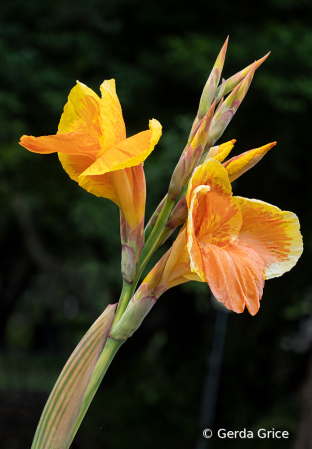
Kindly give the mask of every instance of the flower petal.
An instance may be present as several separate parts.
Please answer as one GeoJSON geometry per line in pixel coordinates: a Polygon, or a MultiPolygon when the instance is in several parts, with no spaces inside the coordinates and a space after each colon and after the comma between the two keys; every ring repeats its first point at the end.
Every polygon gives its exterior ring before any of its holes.
{"type": "Polygon", "coordinates": [[[67,173],[73,181],[79,182],[78,178],[80,174],[86,170],[94,161],[92,158],[86,156],[76,155],[70,155],[62,153],[58,153],[58,156],[63,168],[67,173]]]}
{"type": "Polygon", "coordinates": [[[72,155],[77,155],[86,156],[94,160],[100,148],[98,140],[89,134],[83,133],[69,132],[71,133],[62,133],[54,135],[37,137],[23,135],[19,143],[30,151],[43,154],[49,154],[57,152],[72,155]]]}
{"type": "Polygon", "coordinates": [[[106,173],[102,175],[88,176],[78,177],[78,181],[79,185],[90,193],[95,195],[95,196],[109,199],[115,203],[121,209],[121,204],[119,200],[119,195],[115,188],[115,181],[112,173],[106,173]]]}
{"type": "Polygon", "coordinates": [[[120,142],[120,143],[111,148],[104,154],[81,175],[81,177],[91,175],[98,175],[132,166],[138,165],[145,160],[152,151],[157,143],[161,135],[161,124],[156,120],[150,120],[150,130],[144,131],[120,142]]]}
{"type": "Polygon", "coordinates": [[[223,164],[227,171],[229,175],[230,182],[232,182],[251,168],[259,162],[263,157],[272,147],[276,145],[276,141],[256,149],[251,150],[234,157],[223,164]]]}
{"type": "Polygon", "coordinates": [[[187,235],[188,240],[187,245],[191,261],[191,269],[199,275],[203,281],[205,280],[203,260],[202,259],[202,249],[208,243],[224,247],[237,238],[242,224],[242,218],[239,206],[237,200],[231,196],[231,192],[227,191],[221,184],[220,191],[211,191],[208,186],[199,186],[194,190],[188,216],[187,235]]]}
{"type": "Polygon", "coordinates": [[[73,131],[87,133],[97,138],[97,139],[101,136],[100,113],[100,99],[96,93],[78,80],[76,86],[69,92],[68,101],[64,107],[64,111],[61,117],[58,129],[58,133],[68,133],[73,131]]]}
{"type": "Polygon", "coordinates": [[[209,185],[211,191],[223,191],[227,190],[231,193],[231,185],[229,181],[227,172],[220,162],[214,159],[208,159],[201,165],[196,168],[190,180],[186,196],[187,205],[190,207],[191,197],[194,190],[197,187],[201,185],[209,185]]]}
{"type": "Polygon", "coordinates": [[[205,160],[210,159],[208,158],[213,158],[221,162],[226,158],[234,146],[237,140],[233,139],[232,140],[219,145],[214,147],[211,147],[206,156],[205,160]]]}
{"type": "Polygon", "coordinates": [[[296,263],[303,251],[302,237],[300,233],[300,225],[297,216],[291,212],[283,211],[273,205],[257,200],[237,197],[243,217],[243,223],[238,239],[247,244],[259,253],[260,253],[265,262],[265,278],[267,279],[279,276],[285,272],[290,270],[296,263]]]}
{"type": "Polygon", "coordinates": [[[111,148],[120,142],[126,139],[126,130],[120,103],[116,93],[115,80],[112,79],[104,81],[100,87],[102,96],[100,103],[101,124],[102,130],[101,147],[101,151],[98,157],[102,155],[111,148]]]}
{"type": "Polygon", "coordinates": [[[255,315],[259,309],[259,302],[262,296],[264,283],[264,261],[258,253],[247,245],[237,241],[225,248],[221,248],[212,244],[205,244],[202,248],[205,276],[213,294],[219,302],[222,302],[228,309],[238,313],[242,313],[246,305],[251,315],[255,315]]]}

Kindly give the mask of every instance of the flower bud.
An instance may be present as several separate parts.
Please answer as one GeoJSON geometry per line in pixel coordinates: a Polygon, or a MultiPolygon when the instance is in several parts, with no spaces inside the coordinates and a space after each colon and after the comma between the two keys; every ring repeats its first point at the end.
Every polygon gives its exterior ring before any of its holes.
{"type": "Polygon", "coordinates": [[[122,244],[122,252],[121,269],[122,275],[125,281],[131,284],[133,282],[136,272],[136,257],[134,249],[129,245],[127,243],[123,243],[125,244],[122,244]]]}
{"type": "Polygon", "coordinates": [[[157,300],[155,296],[147,296],[135,301],[135,296],[131,299],[124,313],[118,322],[113,328],[110,333],[109,337],[118,340],[125,340],[132,336],[135,331],[139,328],[143,320],[149,312],[157,300]]]}

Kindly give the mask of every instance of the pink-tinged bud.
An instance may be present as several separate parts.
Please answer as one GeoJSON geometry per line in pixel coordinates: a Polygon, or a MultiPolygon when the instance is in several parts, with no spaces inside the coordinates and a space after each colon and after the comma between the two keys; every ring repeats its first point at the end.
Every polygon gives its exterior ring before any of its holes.
{"type": "Polygon", "coordinates": [[[231,109],[230,109],[226,111],[215,121],[214,121],[211,127],[209,135],[206,144],[206,148],[208,148],[212,147],[217,140],[221,137],[224,131],[233,117],[234,113],[231,109]]]}
{"type": "Polygon", "coordinates": [[[254,75],[255,69],[255,62],[252,68],[249,72],[247,76],[241,82],[231,93],[223,102],[216,112],[214,119],[215,121],[219,117],[226,111],[229,109],[233,110],[234,114],[236,112],[240,104],[243,100],[248,90],[254,75]]]}
{"type": "MultiPolygon", "coordinates": [[[[229,39],[229,36],[228,36],[219,54],[215,63],[214,68],[218,67],[219,73],[220,75],[221,76],[223,68],[226,55],[227,48],[229,39]]],[[[219,84],[220,76],[219,78],[217,81],[219,84]]]]}
{"type": "Polygon", "coordinates": [[[205,115],[210,107],[213,100],[214,100],[216,88],[217,87],[215,81],[218,77],[219,76],[219,72],[218,68],[214,68],[209,77],[206,83],[201,96],[200,101],[198,112],[198,119],[201,120],[205,115]]]}
{"type": "MultiPolygon", "coordinates": [[[[230,92],[242,81],[252,68],[254,64],[252,64],[247,67],[231,77],[225,82],[225,87],[223,95],[225,95],[230,92]]],[[[256,69],[266,60],[270,53],[269,51],[263,58],[262,58],[256,61],[255,62],[256,67],[254,68],[256,69]]],[[[217,90],[217,94],[219,97],[219,93],[221,89],[221,85],[217,90]]]]}
{"type": "Polygon", "coordinates": [[[136,272],[136,258],[134,249],[129,245],[125,243],[122,246],[122,252],[121,269],[122,275],[124,279],[126,282],[131,284],[133,282],[136,272]]]}
{"type": "Polygon", "coordinates": [[[142,322],[153,306],[157,300],[155,296],[146,296],[136,301],[134,296],[130,301],[124,313],[118,322],[113,328],[110,333],[109,337],[118,340],[125,340],[132,336],[135,331],[139,328],[142,322]]]}
{"type": "Polygon", "coordinates": [[[179,201],[172,211],[170,215],[169,220],[166,226],[167,227],[171,228],[174,230],[186,221],[188,213],[188,210],[186,202],[186,198],[184,195],[179,201]]]}
{"type": "Polygon", "coordinates": [[[198,119],[200,120],[204,117],[211,105],[215,97],[216,91],[218,86],[224,63],[227,47],[228,42],[228,38],[227,38],[221,50],[215,63],[211,73],[209,76],[201,96],[198,112],[198,119]]]}
{"type": "Polygon", "coordinates": [[[241,103],[246,95],[254,75],[256,65],[255,62],[252,68],[248,74],[223,102],[216,112],[211,126],[205,149],[211,147],[222,135],[241,103]]]}
{"type": "Polygon", "coordinates": [[[169,197],[175,200],[180,195],[183,185],[183,181],[185,172],[186,164],[186,151],[184,150],[176,166],[172,175],[169,187],[168,192],[169,197]]]}
{"type": "Polygon", "coordinates": [[[217,146],[212,147],[208,152],[205,159],[206,160],[210,158],[213,158],[221,162],[226,158],[234,146],[237,140],[233,139],[232,140],[217,146]]]}
{"type": "Polygon", "coordinates": [[[259,162],[262,158],[272,147],[276,145],[276,141],[266,145],[259,148],[248,151],[237,156],[222,164],[226,169],[228,173],[230,182],[232,182],[259,162]]]}
{"type": "Polygon", "coordinates": [[[204,149],[204,147],[205,147],[211,125],[212,122],[216,104],[216,99],[212,104],[207,113],[203,118],[197,131],[192,140],[192,147],[194,148],[202,144],[204,149]]]}
{"type": "Polygon", "coordinates": [[[120,211],[120,223],[121,243],[126,244],[133,248],[135,254],[136,262],[137,264],[139,261],[141,252],[143,244],[144,224],[144,215],[141,220],[133,230],[130,225],[126,220],[122,211],[120,211]]]}
{"type": "Polygon", "coordinates": [[[201,144],[195,148],[191,146],[185,148],[180,158],[178,163],[175,168],[170,182],[168,193],[169,197],[176,200],[180,194],[184,185],[190,177],[193,171],[197,165],[200,159],[203,152],[203,145],[201,144]]]}
{"type": "Polygon", "coordinates": [[[216,103],[219,103],[222,98],[223,98],[225,89],[226,83],[224,79],[222,79],[222,83],[218,90],[218,94],[216,98],[216,103]]]}

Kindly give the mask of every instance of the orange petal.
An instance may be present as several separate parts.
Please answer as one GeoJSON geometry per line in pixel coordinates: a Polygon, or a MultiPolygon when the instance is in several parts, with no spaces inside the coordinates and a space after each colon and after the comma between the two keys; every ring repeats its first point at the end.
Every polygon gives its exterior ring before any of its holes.
{"type": "Polygon", "coordinates": [[[71,133],[62,133],[54,135],[37,137],[23,135],[19,143],[30,151],[43,154],[48,154],[57,152],[72,155],[77,155],[90,157],[94,160],[100,148],[98,140],[89,134],[83,133],[69,132],[71,133]]]}
{"type": "Polygon", "coordinates": [[[266,279],[276,277],[291,269],[296,263],[303,251],[302,237],[300,233],[300,226],[299,221],[296,215],[290,212],[281,211],[279,208],[259,200],[250,200],[245,198],[237,197],[242,212],[243,220],[243,224],[239,236],[239,240],[246,243],[255,250],[260,253],[265,262],[265,275],[266,279]]]}
{"type": "Polygon", "coordinates": [[[120,103],[116,93],[115,80],[112,79],[104,81],[100,87],[102,96],[100,103],[101,124],[102,130],[101,147],[101,151],[98,156],[99,158],[111,148],[120,142],[126,139],[126,130],[120,103]]]}
{"type": "Polygon", "coordinates": [[[225,246],[237,238],[242,224],[242,217],[237,200],[231,196],[231,192],[224,189],[224,193],[216,191],[211,191],[208,186],[199,186],[194,190],[188,217],[187,233],[188,239],[188,249],[191,260],[191,269],[199,275],[205,281],[204,269],[202,259],[201,248],[208,243],[212,243],[220,246],[225,246]]]}
{"type": "Polygon", "coordinates": [[[96,160],[97,161],[85,171],[81,176],[98,175],[117,170],[137,165],[144,161],[154,148],[158,141],[161,135],[161,124],[156,120],[154,119],[150,121],[150,130],[139,133],[121,142],[110,149],[104,154],[96,160]]]}
{"type": "Polygon", "coordinates": [[[195,188],[201,185],[208,185],[212,191],[225,192],[223,191],[227,190],[231,193],[231,185],[229,181],[227,172],[220,162],[214,159],[208,159],[201,165],[196,168],[190,180],[186,196],[187,205],[190,207],[191,196],[195,188]]]}
{"type": "Polygon", "coordinates": [[[95,196],[109,199],[115,203],[121,209],[122,206],[120,202],[120,199],[115,187],[115,181],[114,177],[112,173],[106,173],[102,175],[90,176],[82,176],[84,177],[79,176],[78,181],[79,185],[90,193],[94,194],[95,196]]]}
{"type": "Polygon", "coordinates": [[[76,85],[71,91],[69,95],[68,100],[64,108],[64,111],[61,117],[58,129],[58,133],[67,133],[72,132],[87,133],[99,139],[101,135],[100,114],[100,98],[89,88],[82,83],[77,81],[76,85]]]}
{"type": "Polygon", "coordinates": [[[63,168],[67,173],[73,181],[79,182],[78,178],[80,174],[86,170],[94,161],[94,160],[89,157],[85,156],[75,155],[71,155],[60,153],[58,153],[58,156],[63,168]]]}
{"type": "Polygon", "coordinates": [[[228,309],[238,313],[242,313],[246,305],[251,314],[255,315],[259,309],[259,302],[262,296],[264,283],[264,261],[258,253],[248,246],[236,241],[225,248],[221,248],[212,244],[205,244],[202,249],[203,255],[203,261],[205,272],[205,276],[213,294],[219,302],[222,302],[228,309]]]}
{"type": "Polygon", "coordinates": [[[142,163],[137,166],[98,175],[79,176],[78,182],[80,186],[89,192],[97,196],[109,199],[115,203],[122,211],[128,223],[134,230],[143,217],[145,212],[145,203],[146,193],[145,178],[142,163]]]}

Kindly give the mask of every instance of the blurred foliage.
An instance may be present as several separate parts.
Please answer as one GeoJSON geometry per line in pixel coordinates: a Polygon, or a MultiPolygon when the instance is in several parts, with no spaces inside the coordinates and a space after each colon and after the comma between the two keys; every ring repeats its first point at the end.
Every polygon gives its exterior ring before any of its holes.
{"type": "MultiPolygon", "coordinates": [[[[231,35],[223,77],[227,78],[271,50],[271,55],[256,73],[251,89],[222,140],[237,139],[234,155],[276,140],[278,144],[254,169],[235,182],[233,187],[236,194],[265,201],[294,212],[300,217],[306,250],[297,266],[282,278],[267,282],[259,314],[254,317],[230,314],[215,426],[233,430],[275,427],[291,431],[292,440],[282,442],[284,448],[289,447],[295,436],[301,409],[300,389],[305,376],[312,338],[308,320],[311,313],[311,281],[309,261],[312,244],[310,205],[312,201],[311,175],[312,161],[309,138],[312,97],[312,4],[307,0],[268,0],[249,2],[209,2],[198,0],[192,3],[175,0],[78,0],[74,3],[67,0],[39,1],[3,0],[0,4],[0,247],[1,251],[0,298],[0,342],[3,354],[1,361],[2,371],[10,374],[0,377],[0,389],[48,390],[59,367],[45,370],[47,356],[64,361],[80,338],[107,304],[118,301],[121,282],[118,210],[115,205],[88,194],[71,181],[61,167],[55,155],[41,156],[29,153],[17,144],[21,134],[40,135],[54,134],[68,94],[77,79],[97,91],[103,79],[115,78],[129,136],[146,129],[150,118],[156,117],[163,125],[163,138],[145,164],[148,194],[147,217],[151,214],[166,192],[171,173],[185,144],[203,86],[224,40],[231,35]],[[26,383],[26,375],[13,385],[10,381],[14,367],[9,360],[16,360],[16,369],[41,382],[26,383]]],[[[200,434],[197,425],[207,355],[211,346],[215,312],[210,306],[208,287],[189,283],[164,295],[132,339],[120,350],[77,438],[77,447],[106,447],[114,449],[126,446],[145,447],[191,447],[200,434]]],[[[253,441],[253,447],[279,448],[277,440],[253,441]]],[[[224,448],[233,443],[228,440],[212,440],[212,447],[224,448]]],[[[249,440],[234,440],[233,448],[245,448],[249,440]]],[[[25,447],[25,441],[19,446],[4,442],[4,448],[25,447]]]]}

